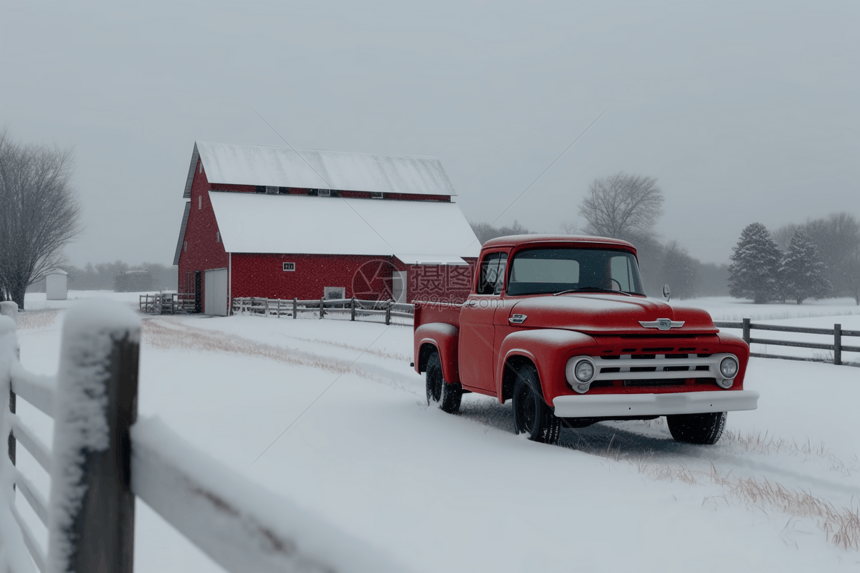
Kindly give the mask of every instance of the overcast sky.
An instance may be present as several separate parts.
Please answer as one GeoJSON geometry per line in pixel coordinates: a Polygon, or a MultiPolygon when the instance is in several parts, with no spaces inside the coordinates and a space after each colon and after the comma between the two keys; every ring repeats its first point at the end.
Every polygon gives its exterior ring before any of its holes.
{"type": "Polygon", "coordinates": [[[73,180],[84,210],[85,231],[66,250],[73,265],[111,261],[172,263],[184,204],[182,195],[194,140],[276,145],[284,143],[255,113],[256,109],[292,147],[440,157],[458,194],[457,201],[469,220],[511,224],[515,219],[533,231],[558,232],[563,222],[583,224],[577,209],[591,180],[621,171],[655,177],[667,200],[658,230],[663,240],[676,240],[705,262],[726,262],[744,226],[759,220],[771,229],[844,210],[860,216],[860,1],[686,1],[523,2],[473,1],[391,2],[251,1],[48,2],[0,1],[0,123],[17,142],[75,147],[76,169],[73,180]],[[605,114],[523,195],[523,191],[605,109],[605,114]]]}

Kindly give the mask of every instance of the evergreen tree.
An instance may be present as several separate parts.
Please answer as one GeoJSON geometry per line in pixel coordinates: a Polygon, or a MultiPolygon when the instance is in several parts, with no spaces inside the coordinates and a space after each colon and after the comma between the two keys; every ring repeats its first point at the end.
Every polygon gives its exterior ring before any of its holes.
{"type": "Polygon", "coordinates": [[[737,298],[751,298],[757,304],[761,304],[779,297],[779,289],[780,251],[765,226],[760,223],[753,223],[746,227],[742,232],[740,239],[731,256],[732,263],[729,267],[730,279],[729,277],[730,295],[737,298]]]}
{"type": "Polygon", "coordinates": [[[819,256],[817,248],[808,235],[802,230],[798,228],[793,235],[780,269],[781,289],[785,296],[801,304],[805,298],[822,298],[827,295],[830,289],[830,284],[826,277],[826,268],[819,256]]]}

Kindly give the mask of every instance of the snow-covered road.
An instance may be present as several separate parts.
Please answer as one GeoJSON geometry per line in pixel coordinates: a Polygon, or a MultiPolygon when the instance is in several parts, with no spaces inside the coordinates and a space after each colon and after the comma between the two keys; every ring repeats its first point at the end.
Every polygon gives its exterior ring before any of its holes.
{"type": "MultiPolygon", "coordinates": [[[[326,518],[416,571],[524,571],[615,570],[668,571],[855,570],[860,563],[858,509],[860,505],[860,369],[821,364],[752,359],[746,385],[761,392],[760,410],[730,414],[725,436],[715,447],[675,444],[662,421],[601,423],[585,429],[564,429],[559,446],[538,445],[513,434],[511,408],[486,397],[465,395],[462,414],[454,417],[425,405],[423,379],[411,370],[411,327],[312,319],[208,318],[190,316],[146,319],[141,364],[141,415],[158,415],[194,444],[269,489],[326,518]]],[[[215,571],[219,570],[140,502],[136,558],[138,571],[215,571]]],[[[22,363],[33,372],[54,373],[59,346],[59,315],[20,330],[22,363]]],[[[30,410],[21,411],[50,440],[50,423],[30,410]]],[[[860,329],[858,315],[839,317],[846,328],[860,329]]]]}

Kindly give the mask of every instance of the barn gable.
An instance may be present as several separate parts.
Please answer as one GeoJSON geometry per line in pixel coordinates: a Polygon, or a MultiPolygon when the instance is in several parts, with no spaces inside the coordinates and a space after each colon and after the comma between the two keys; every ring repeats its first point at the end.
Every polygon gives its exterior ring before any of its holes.
{"type": "Polygon", "coordinates": [[[320,150],[295,149],[288,147],[263,146],[197,142],[194,147],[183,197],[190,198],[192,184],[199,158],[211,184],[270,186],[288,188],[324,189],[406,194],[452,196],[457,195],[440,161],[433,157],[393,156],[320,150]]]}
{"type": "Polygon", "coordinates": [[[178,265],[183,246],[185,236],[190,212],[191,201],[186,202],[176,249],[173,265],[178,265]]]}

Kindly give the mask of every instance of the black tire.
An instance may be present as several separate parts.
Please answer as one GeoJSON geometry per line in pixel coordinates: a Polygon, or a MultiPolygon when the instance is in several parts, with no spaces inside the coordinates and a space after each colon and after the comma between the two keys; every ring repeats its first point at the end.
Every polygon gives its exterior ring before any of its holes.
{"type": "Polygon", "coordinates": [[[428,405],[436,404],[445,412],[453,414],[458,412],[460,407],[462,396],[462,387],[460,383],[447,383],[444,379],[441,366],[441,361],[438,352],[434,351],[428,359],[425,375],[426,387],[426,393],[428,405]]]}
{"type": "Polygon", "coordinates": [[[555,444],[560,436],[561,423],[543,399],[538,376],[535,367],[529,364],[524,364],[518,368],[513,393],[513,404],[515,431],[518,434],[525,433],[533,441],[550,444],[555,444]]]}
{"type": "Polygon", "coordinates": [[[667,424],[671,434],[675,441],[701,445],[714,445],[720,438],[724,429],[727,417],[727,412],[708,413],[679,415],[667,415],[667,424]]]}

